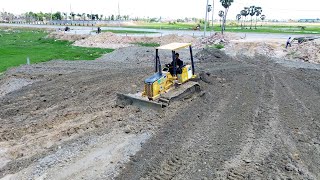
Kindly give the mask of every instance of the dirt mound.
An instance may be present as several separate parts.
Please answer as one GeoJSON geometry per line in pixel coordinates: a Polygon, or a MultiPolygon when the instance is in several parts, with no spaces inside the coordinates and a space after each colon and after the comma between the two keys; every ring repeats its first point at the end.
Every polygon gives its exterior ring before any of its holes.
{"type": "Polygon", "coordinates": [[[193,44],[199,44],[197,38],[190,36],[186,35],[180,36],[172,34],[159,37],[149,37],[129,36],[125,36],[117,35],[113,33],[109,32],[102,33],[97,35],[83,35],[71,34],[67,34],[63,32],[54,32],[49,34],[47,37],[62,40],[75,41],[74,45],[79,46],[88,47],[111,48],[117,49],[120,48],[132,46],[136,43],[158,43],[162,45],[174,42],[189,42],[193,44]]]}
{"type": "Polygon", "coordinates": [[[60,40],[75,41],[76,41],[87,38],[90,35],[85,35],[71,34],[67,34],[63,32],[53,32],[51,33],[46,37],[60,40]]]}
{"type": "Polygon", "coordinates": [[[189,43],[196,44],[198,41],[198,39],[194,37],[187,35],[177,36],[179,35],[169,34],[171,35],[167,35],[160,37],[156,38],[152,38],[162,45],[174,42],[189,43]]]}
{"type": "Polygon", "coordinates": [[[298,59],[303,60],[308,62],[319,63],[320,63],[320,40],[315,40],[317,41],[311,41],[296,45],[294,45],[290,48],[288,48],[288,52],[286,56],[287,58],[292,59],[298,59]]]}
{"type": "Polygon", "coordinates": [[[133,46],[134,43],[158,43],[161,45],[170,43],[175,42],[188,42],[195,43],[199,40],[191,36],[185,36],[187,35],[182,36],[174,35],[173,34],[160,37],[146,37],[128,36],[124,36],[113,34],[115,33],[105,32],[107,33],[102,33],[98,35],[92,36],[88,36],[90,37],[76,41],[74,45],[79,46],[90,47],[111,48],[119,48],[124,47],[133,46]]]}
{"type": "Polygon", "coordinates": [[[233,55],[239,54],[251,57],[258,55],[262,55],[270,57],[281,56],[282,56],[281,53],[279,55],[278,51],[280,47],[280,44],[271,42],[249,42],[237,41],[227,45],[228,53],[229,53],[233,55]]]}
{"type": "Polygon", "coordinates": [[[226,53],[218,49],[212,48],[207,48],[203,50],[197,53],[196,53],[195,57],[201,61],[199,62],[222,62],[229,58],[229,56],[225,54],[226,53]]]}
{"type": "Polygon", "coordinates": [[[195,47],[198,48],[203,48],[203,47],[212,45],[217,44],[221,44],[225,45],[229,43],[231,39],[236,39],[235,35],[231,34],[228,33],[223,35],[220,33],[216,33],[212,35],[211,36],[203,37],[196,43],[195,42],[195,47]]]}

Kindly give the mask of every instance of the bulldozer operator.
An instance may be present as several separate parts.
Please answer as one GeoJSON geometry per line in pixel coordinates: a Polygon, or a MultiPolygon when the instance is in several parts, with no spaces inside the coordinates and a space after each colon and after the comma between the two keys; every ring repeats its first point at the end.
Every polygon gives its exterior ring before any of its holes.
{"type": "MultiPolygon", "coordinates": [[[[177,74],[181,74],[182,72],[183,62],[179,57],[179,53],[175,53],[175,59],[177,67],[176,72],[177,74]]],[[[171,73],[172,76],[174,74],[173,69],[174,65],[174,61],[173,60],[170,64],[166,64],[166,67],[169,68],[169,72],[171,73]]]]}

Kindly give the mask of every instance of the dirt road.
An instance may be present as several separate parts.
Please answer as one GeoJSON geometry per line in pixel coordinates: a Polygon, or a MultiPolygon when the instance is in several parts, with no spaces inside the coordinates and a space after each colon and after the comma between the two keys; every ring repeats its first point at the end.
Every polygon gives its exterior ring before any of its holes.
{"type": "MultiPolygon", "coordinates": [[[[197,72],[201,74],[199,82],[205,94],[201,97],[186,99],[181,102],[176,102],[162,112],[149,111],[131,106],[119,107],[115,105],[116,92],[135,92],[142,89],[143,81],[152,71],[153,48],[130,48],[120,49],[95,61],[73,62],[56,61],[18,68],[7,73],[0,81],[1,87],[5,87],[0,97],[0,138],[0,178],[9,179],[291,179],[320,179],[320,82],[320,71],[316,69],[297,68],[292,65],[288,67],[262,56],[252,58],[237,56],[231,58],[216,50],[204,50],[198,53],[196,61],[197,72]],[[14,88],[17,80],[24,82],[21,86],[14,88]]],[[[181,52],[181,57],[188,57],[181,52]]]]}

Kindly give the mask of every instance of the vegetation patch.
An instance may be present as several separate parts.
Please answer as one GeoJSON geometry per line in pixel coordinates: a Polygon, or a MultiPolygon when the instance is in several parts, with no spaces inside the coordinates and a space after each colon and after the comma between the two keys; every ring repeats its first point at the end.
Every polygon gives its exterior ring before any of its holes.
{"type": "Polygon", "coordinates": [[[52,39],[45,37],[49,34],[45,31],[41,30],[6,30],[0,29],[0,72],[5,72],[8,68],[18,66],[22,64],[26,64],[28,56],[31,63],[35,63],[44,62],[56,59],[71,60],[93,60],[97,58],[106,53],[112,52],[114,50],[110,49],[93,48],[77,47],[72,45],[72,42],[52,39]]]}
{"type": "Polygon", "coordinates": [[[217,49],[223,49],[224,47],[224,45],[222,44],[212,44],[214,45],[209,45],[206,47],[217,49]]]}

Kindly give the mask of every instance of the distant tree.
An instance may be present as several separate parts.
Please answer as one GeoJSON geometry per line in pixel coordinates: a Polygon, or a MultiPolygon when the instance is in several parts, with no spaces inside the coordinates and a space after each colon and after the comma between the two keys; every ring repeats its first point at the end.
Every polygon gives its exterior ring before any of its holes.
{"type": "Polygon", "coordinates": [[[70,15],[73,21],[75,20],[75,18],[76,14],[73,12],[71,12],[70,15]]]}
{"type": "Polygon", "coordinates": [[[245,21],[247,21],[247,17],[250,13],[250,8],[248,7],[244,7],[244,9],[246,12],[245,21]]]}
{"type": "Polygon", "coordinates": [[[82,19],[85,20],[86,20],[86,13],[82,13],[82,19]]]}
{"type": "Polygon", "coordinates": [[[252,19],[256,12],[255,10],[255,6],[250,6],[249,13],[249,14],[251,17],[251,24],[250,29],[252,29],[252,25],[253,19],[252,19]]]}
{"type": "MultiPolygon", "coordinates": [[[[261,15],[260,20],[261,18],[262,22],[265,20],[266,16],[265,15],[261,15]]],[[[261,25],[262,27],[262,24],[261,25]]]]}
{"type": "Polygon", "coordinates": [[[255,29],[257,29],[257,26],[258,16],[260,16],[262,12],[262,8],[260,7],[255,7],[256,14],[256,18],[255,29]]]}
{"type": "Polygon", "coordinates": [[[44,13],[40,12],[38,13],[36,13],[37,20],[39,21],[43,21],[44,19],[44,13]]]}
{"type": "MultiPolygon", "coordinates": [[[[238,20],[238,25],[240,23],[241,15],[242,14],[237,14],[236,17],[237,22],[238,20]]],[[[242,23],[241,26],[242,28],[242,23]]]]}
{"type": "Polygon", "coordinates": [[[80,20],[82,19],[82,14],[79,13],[75,16],[77,16],[79,21],[80,20]]]}
{"type": "Polygon", "coordinates": [[[231,5],[233,1],[234,0],[220,0],[220,1],[222,5],[225,9],[225,11],[223,19],[222,27],[221,31],[222,29],[222,35],[225,29],[226,23],[226,19],[229,8],[231,5]]]}
{"type": "Polygon", "coordinates": [[[245,27],[245,19],[247,15],[246,16],[246,11],[245,10],[241,10],[240,12],[241,16],[243,16],[244,17],[241,23],[241,26],[242,28],[245,27]],[[243,23],[242,24],[242,22],[243,22],[243,23]]]}
{"type": "MultiPolygon", "coordinates": [[[[35,19],[35,14],[31,11],[29,13],[28,11],[25,15],[28,23],[29,22],[36,20],[35,19]]],[[[4,13],[3,18],[5,21],[6,19],[6,17],[4,13]]]]}
{"type": "Polygon", "coordinates": [[[222,19],[224,15],[224,13],[221,9],[218,14],[220,18],[220,27],[222,27],[222,19]]]}
{"type": "Polygon", "coordinates": [[[66,21],[68,18],[68,17],[67,13],[63,13],[63,15],[66,21]]]}
{"type": "Polygon", "coordinates": [[[45,12],[44,17],[46,21],[51,20],[51,13],[46,13],[45,12]]]}
{"type": "Polygon", "coordinates": [[[111,16],[111,21],[114,21],[115,19],[113,13],[111,16]]]}

